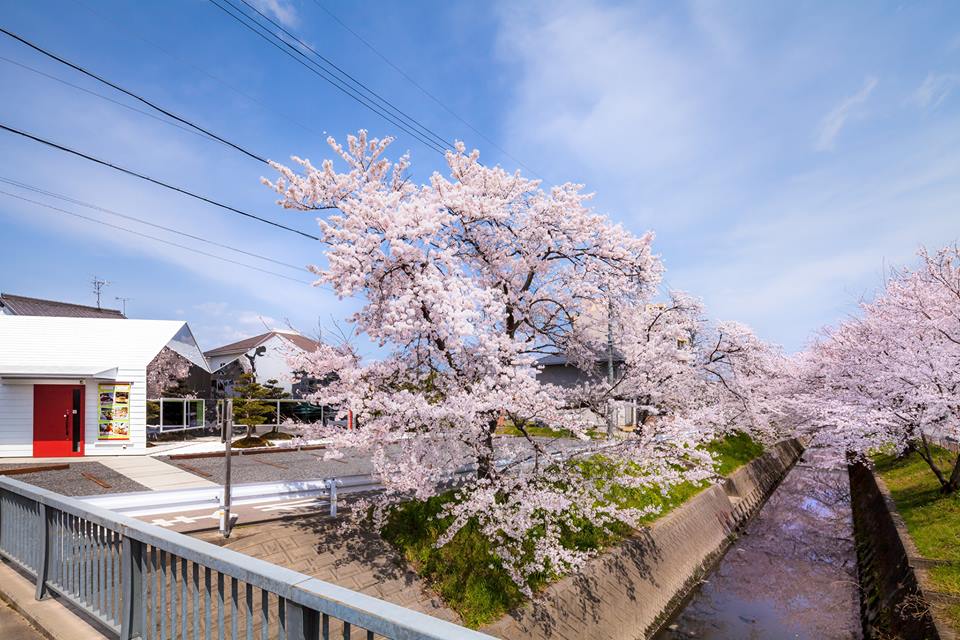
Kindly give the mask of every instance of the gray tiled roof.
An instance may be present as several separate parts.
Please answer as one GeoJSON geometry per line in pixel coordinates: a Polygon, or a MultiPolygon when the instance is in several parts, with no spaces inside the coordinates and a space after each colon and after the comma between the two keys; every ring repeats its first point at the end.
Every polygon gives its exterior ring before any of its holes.
{"type": "Polygon", "coordinates": [[[33,298],[5,293],[0,293],[0,308],[4,308],[5,312],[13,315],[59,317],[117,318],[122,319],[126,317],[119,310],[94,307],[90,306],[33,298]]]}

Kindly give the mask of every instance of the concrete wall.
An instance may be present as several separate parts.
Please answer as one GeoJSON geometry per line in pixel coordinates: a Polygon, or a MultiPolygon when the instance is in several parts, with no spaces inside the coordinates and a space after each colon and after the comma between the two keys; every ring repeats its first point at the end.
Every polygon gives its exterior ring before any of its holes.
{"type": "Polygon", "coordinates": [[[858,564],[861,592],[861,614],[866,638],[914,638],[928,640],[953,640],[957,637],[944,622],[936,619],[936,607],[926,611],[930,594],[922,559],[916,549],[888,491],[882,481],[863,465],[850,465],[851,500],[857,545],[858,564]]]}
{"type": "Polygon", "coordinates": [[[581,572],[553,584],[531,602],[483,630],[501,638],[631,640],[643,637],[669,616],[690,590],[726,548],[735,530],[755,513],[802,452],[802,446],[795,440],[781,442],[760,457],[732,474],[725,482],[710,487],[659,520],[650,528],[590,562],[581,572]]]}

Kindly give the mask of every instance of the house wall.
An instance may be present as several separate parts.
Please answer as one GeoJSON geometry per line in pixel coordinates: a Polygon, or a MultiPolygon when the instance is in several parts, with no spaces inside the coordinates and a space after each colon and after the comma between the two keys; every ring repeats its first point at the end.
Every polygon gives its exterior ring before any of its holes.
{"type": "Polygon", "coordinates": [[[146,453],[146,369],[119,368],[116,382],[131,383],[130,400],[130,439],[126,441],[98,441],[98,384],[104,384],[109,382],[87,381],[86,385],[87,389],[85,411],[86,415],[85,430],[85,456],[142,454],[146,453]]]}
{"type": "MultiPolygon", "coordinates": [[[[278,381],[278,385],[290,394],[294,383],[292,371],[287,359],[300,350],[288,341],[278,336],[273,336],[259,346],[265,348],[265,352],[255,357],[256,383],[265,384],[267,380],[274,379],[278,381]]],[[[208,358],[215,377],[221,380],[225,378],[235,380],[239,375],[238,371],[248,369],[249,365],[248,355],[252,356],[256,349],[251,349],[245,354],[229,356],[216,356],[208,358]],[[227,366],[235,360],[238,366],[227,366]],[[228,367],[224,371],[220,371],[224,366],[228,367]]]]}
{"type": "Polygon", "coordinates": [[[32,385],[0,383],[0,456],[32,456],[33,422],[33,389],[32,385]]]}
{"type": "Polygon", "coordinates": [[[0,383],[0,457],[28,457],[33,455],[33,384],[75,384],[82,383],[85,388],[84,411],[84,456],[142,454],[146,452],[146,382],[144,369],[129,369],[120,368],[118,372],[117,382],[131,383],[130,402],[130,439],[126,441],[98,441],[98,385],[108,382],[93,380],[74,381],[32,380],[8,380],[0,383]]]}

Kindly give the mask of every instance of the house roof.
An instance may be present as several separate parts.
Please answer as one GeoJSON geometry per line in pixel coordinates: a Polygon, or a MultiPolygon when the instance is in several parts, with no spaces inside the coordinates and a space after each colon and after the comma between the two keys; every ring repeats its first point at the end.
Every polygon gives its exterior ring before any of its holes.
{"type": "MultiPolygon", "coordinates": [[[[551,354],[537,359],[536,364],[542,366],[575,366],[568,362],[567,358],[561,354],[551,354]]],[[[608,362],[608,355],[605,353],[596,355],[595,360],[595,364],[604,364],[608,362]]],[[[624,361],[623,355],[618,350],[614,350],[613,359],[615,363],[620,363],[624,361]]]]}
{"type": "Polygon", "coordinates": [[[104,318],[126,318],[119,310],[102,308],[22,296],[5,293],[0,293],[0,308],[6,308],[10,315],[32,316],[104,318]]]}
{"type": "Polygon", "coordinates": [[[15,377],[96,377],[101,373],[104,377],[113,369],[146,368],[152,359],[166,346],[184,354],[203,368],[208,368],[185,322],[160,320],[120,320],[116,318],[82,318],[0,315],[0,376],[15,377]]]}
{"type": "Polygon", "coordinates": [[[304,351],[311,352],[316,350],[319,346],[318,342],[301,334],[290,331],[273,330],[256,336],[251,337],[204,352],[205,356],[209,358],[219,356],[239,355],[259,346],[275,336],[278,336],[304,351]]]}

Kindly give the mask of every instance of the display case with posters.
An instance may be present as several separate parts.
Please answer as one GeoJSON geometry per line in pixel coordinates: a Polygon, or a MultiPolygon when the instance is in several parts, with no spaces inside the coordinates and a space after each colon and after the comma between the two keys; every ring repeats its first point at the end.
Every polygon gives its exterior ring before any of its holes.
{"type": "Polygon", "coordinates": [[[130,440],[130,383],[116,383],[114,384],[102,384],[98,386],[98,394],[99,398],[98,407],[98,440],[130,440]]]}

